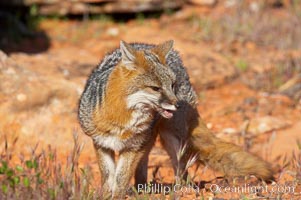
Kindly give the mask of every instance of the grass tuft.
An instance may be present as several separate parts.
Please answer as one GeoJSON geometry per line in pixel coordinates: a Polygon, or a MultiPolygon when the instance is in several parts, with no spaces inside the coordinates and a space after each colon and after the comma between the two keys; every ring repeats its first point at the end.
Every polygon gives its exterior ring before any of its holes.
{"type": "Polygon", "coordinates": [[[0,199],[93,199],[98,197],[96,190],[92,185],[93,175],[90,167],[86,165],[83,169],[79,167],[78,160],[81,152],[83,148],[83,144],[79,144],[78,135],[74,132],[74,146],[72,151],[68,157],[65,165],[58,161],[56,150],[49,146],[47,150],[42,150],[39,154],[37,151],[38,144],[33,148],[29,156],[19,155],[19,161],[12,161],[15,156],[13,150],[16,146],[16,142],[9,144],[6,139],[4,142],[5,149],[4,147],[0,155],[0,199]]]}
{"type": "MultiPolygon", "coordinates": [[[[58,152],[50,146],[45,150],[38,151],[39,143],[33,147],[30,155],[19,155],[17,162],[16,159],[16,154],[13,150],[17,148],[17,143],[18,139],[16,138],[10,143],[5,139],[0,146],[1,147],[0,154],[0,199],[95,199],[99,199],[101,188],[97,188],[97,186],[92,169],[89,165],[82,167],[79,166],[79,158],[84,146],[79,140],[77,133],[73,133],[74,145],[72,150],[67,158],[66,164],[58,160],[58,152]]],[[[207,186],[195,182],[195,176],[201,176],[207,170],[206,166],[202,171],[197,173],[199,167],[195,167],[194,177],[188,177],[184,182],[183,180],[188,169],[197,162],[197,156],[192,156],[184,166],[182,166],[183,171],[176,171],[176,181],[173,183],[164,183],[163,179],[159,180],[164,186],[172,188],[178,184],[185,189],[182,191],[175,191],[171,190],[168,194],[139,193],[135,188],[132,188],[132,194],[127,199],[182,199],[182,197],[190,197],[202,199],[213,195],[215,199],[221,197],[226,194],[210,192],[210,184],[219,184],[226,187],[231,186],[227,181],[218,182],[218,178],[202,183],[209,184],[209,191],[207,186]],[[196,188],[196,190],[188,190],[186,192],[185,188],[196,188]]],[[[292,156],[287,155],[281,158],[277,158],[276,162],[282,159],[281,169],[277,181],[280,185],[282,180],[285,180],[285,176],[289,175],[294,178],[285,182],[288,184],[301,185],[301,141],[296,141],[298,147],[298,151],[292,153],[292,156]]],[[[180,168],[180,161],[184,159],[187,154],[187,144],[184,144],[178,151],[177,157],[180,168]]],[[[239,195],[240,199],[252,199],[251,194],[233,194],[235,198],[239,195]]],[[[286,198],[288,194],[277,193],[279,198],[286,198]]],[[[266,197],[275,197],[275,194],[262,194],[266,197]]],[[[151,188],[157,181],[149,183],[151,188]]],[[[241,183],[232,182],[235,187],[241,183]]],[[[290,194],[291,198],[295,194],[290,194]]]]}

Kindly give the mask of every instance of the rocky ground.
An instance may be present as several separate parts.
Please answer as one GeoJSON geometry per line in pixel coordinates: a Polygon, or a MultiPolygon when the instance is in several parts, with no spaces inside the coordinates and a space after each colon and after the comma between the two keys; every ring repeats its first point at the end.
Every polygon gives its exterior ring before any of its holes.
{"type": "MultiPolygon", "coordinates": [[[[217,136],[240,145],[247,150],[264,158],[282,172],[277,174],[278,183],[297,180],[298,170],[294,165],[284,166],[286,162],[293,160],[293,152],[301,154],[296,141],[301,140],[301,106],[300,102],[301,90],[301,53],[299,44],[281,31],[260,29],[266,24],[252,22],[260,15],[263,23],[266,18],[273,16],[273,26],[283,27],[275,22],[291,18],[287,8],[269,8],[263,12],[246,10],[247,15],[238,16],[236,8],[221,6],[215,8],[187,6],[181,10],[171,13],[167,13],[155,18],[140,16],[127,21],[115,21],[106,16],[95,19],[73,20],[44,19],[40,21],[39,28],[47,37],[41,36],[31,39],[26,39],[17,45],[9,45],[0,52],[0,138],[2,151],[6,139],[10,145],[17,139],[15,154],[29,154],[37,143],[39,151],[50,145],[57,150],[59,158],[63,163],[73,146],[72,132],[78,133],[81,140],[85,145],[80,158],[80,165],[97,166],[91,140],[81,132],[77,119],[77,104],[88,75],[106,53],[118,47],[120,40],[131,42],[159,43],[172,38],[175,42],[175,49],[179,51],[199,98],[198,110],[208,126],[217,136]],[[249,23],[249,29],[241,30],[232,23],[240,24],[243,19],[251,20],[242,23],[249,23]],[[46,50],[30,53],[42,46],[47,46],[46,50]]],[[[149,167],[149,177],[169,183],[175,180],[168,157],[158,142],[152,152],[149,167]]],[[[191,173],[199,173],[195,181],[208,181],[214,179],[217,174],[202,167],[198,170],[191,168],[191,173]]],[[[287,30],[295,30],[292,24],[287,23],[282,26],[287,30]]],[[[217,195],[207,191],[206,196],[211,197],[217,195]]],[[[225,197],[223,193],[216,197],[225,197]]],[[[301,32],[295,31],[296,37],[301,32]]]]}

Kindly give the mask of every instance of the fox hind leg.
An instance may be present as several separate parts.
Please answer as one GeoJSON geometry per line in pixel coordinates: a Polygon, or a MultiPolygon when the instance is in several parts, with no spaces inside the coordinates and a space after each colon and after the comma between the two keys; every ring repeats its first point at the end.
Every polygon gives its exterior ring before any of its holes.
{"type": "Polygon", "coordinates": [[[147,174],[149,155],[151,150],[154,145],[156,139],[157,133],[156,131],[153,131],[151,138],[148,141],[143,151],[143,155],[141,159],[138,164],[137,168],[135,172],[135,186],[137,189],[139,184],[143,184],[147,183],[147,174]]]}

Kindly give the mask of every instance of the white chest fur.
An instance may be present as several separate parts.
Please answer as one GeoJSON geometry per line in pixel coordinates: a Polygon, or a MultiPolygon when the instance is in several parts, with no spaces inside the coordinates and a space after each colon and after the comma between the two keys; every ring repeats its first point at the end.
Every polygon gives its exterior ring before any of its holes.
{"type": "Polygon", "coordinates": [[[133,132],[134,133],[140,133],[144,131],[148,128],[149,128],[150,124],[150,119],[152,116],[148,109],[144,109],[134,110],[132,113],[132,117],[128,124],[125,126],[126,130],[129,130],[133,132]]]}
{"type": "Polygon", "coordinates": [[[129,121],[124,127],[116,126],[110,130],[110,134],[102,135],[97,135],[93,137],[93,139],[96,144],[101,146],[107,148],[117,151],[119,151],[126,147],[129,140],[133,139],[133,138],[138,136],[136,135],[142,133],[151,127],[151,122],[150,118],[154,116],[152,114],[149,110],[145,109],[140,109],[138,110],[134,110],[132,113],[131,119],[129,121]],[[132,136],[125,138],[122,137],[122,134],[126,132],[131,132],[132,136]]]}
{"type": "Polygon", "coordinates": [[[121,150],[126,146],[125,141],[120,139],[118,136],[112,135],[107,136],[105,135],[97,135],[93,137],[94,144],[95,143],[100,146],[106,148],[116,151],[120,151],[121,150]]]}

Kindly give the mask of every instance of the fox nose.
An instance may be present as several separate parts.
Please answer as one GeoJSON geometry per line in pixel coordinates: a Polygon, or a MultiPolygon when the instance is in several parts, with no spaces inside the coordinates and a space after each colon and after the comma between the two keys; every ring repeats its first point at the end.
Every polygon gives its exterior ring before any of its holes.
{"type": "Polygon", "coordinates": [[[176,111],[180,106],[179,102],[177,101],[171,101],[170,104],[171,105],[173,106],[176,111]]]}
{"type": "Polygon", "coordinates": [[[177,110],[180,106],[178,99],[175,97],[171,99],[169,103],[175,107],[177,110]]]}
{"type": "Polygon", "coordinates": [[[178,99],[175,94],[171,91],[172,92],[166,92],[165,95],[166,99],[166,103],[167,103],[173,106],[175,111],[178,107],[179,109],[179,106],[178,99]]]}

